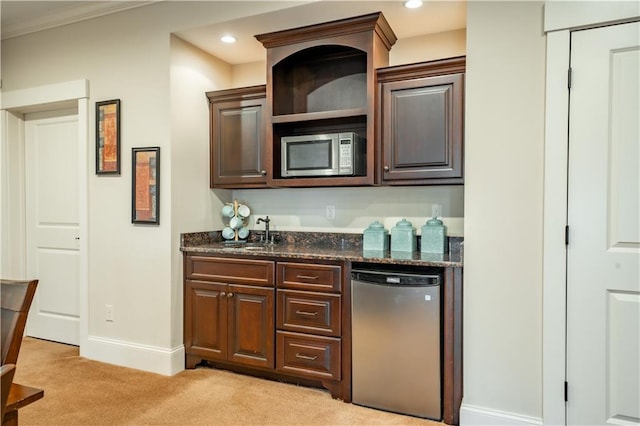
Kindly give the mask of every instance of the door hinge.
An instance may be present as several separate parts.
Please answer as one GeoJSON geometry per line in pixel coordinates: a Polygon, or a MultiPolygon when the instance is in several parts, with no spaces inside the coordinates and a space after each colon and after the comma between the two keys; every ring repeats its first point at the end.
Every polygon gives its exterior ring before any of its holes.
{"type": "Polygon", "coordinates": [[[567,224],[565,227],[565,245],[568,246],[569,242],[569,227],[567,224]]]}
{"type": "Polygon", "coordinates": [[[568,68],[568,76],[567,74],[568,82],[568,89],[572,88],[571,87],[572,79],[572,67],[568,68]]]}
{"type": "Polygon", "coordinates": [[[568,383],[566,380],[564,383],[564,401],[567,402],[568,400],[568,383]]]}

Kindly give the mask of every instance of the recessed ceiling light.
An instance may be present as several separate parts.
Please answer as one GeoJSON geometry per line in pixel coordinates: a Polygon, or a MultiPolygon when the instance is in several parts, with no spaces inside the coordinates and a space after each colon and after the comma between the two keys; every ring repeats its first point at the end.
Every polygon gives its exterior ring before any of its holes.
{"type": "Polygon", "coordinates": [[[423,2],[420,0],[408,0],[404,2],[404,6],[407,8],[412,9],[417,8],[422,6],[423,2]]]}
{"type": "Polygon", "coordinates": [[[232,43],[236,42],[236,38],[230,35],[225,35],[221,37],[221,41],[225,43],[232,43]]]}

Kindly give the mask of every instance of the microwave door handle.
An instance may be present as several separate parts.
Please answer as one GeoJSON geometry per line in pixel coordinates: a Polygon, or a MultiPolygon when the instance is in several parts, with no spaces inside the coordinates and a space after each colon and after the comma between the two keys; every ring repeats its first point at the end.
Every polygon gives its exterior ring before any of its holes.
{"type": "Polygon", "coordinates": [[[333,148],[332,153],[332,170],[335,174],[339,175],[341,170],[340,165],[340,158],[341,144],[340,146],[341,140],[340,135],[336,135],[333,140],[332,147],[333,148]]]}

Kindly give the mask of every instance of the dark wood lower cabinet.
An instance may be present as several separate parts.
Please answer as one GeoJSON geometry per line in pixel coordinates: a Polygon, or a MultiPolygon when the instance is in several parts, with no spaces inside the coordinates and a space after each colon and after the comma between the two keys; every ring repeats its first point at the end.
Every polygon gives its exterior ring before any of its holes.
{"type": "MultiPolygon", "coordinates": [[[[319,262],[305,261],[288,262],[275,259],[248,259],[187,254],[184,258],[184,333],[186,368],[193,368],[203,360],[214,366],[261,377],[328,389],[333,397],[351,403],[351,319],[350,262],[328,261],[319,262]]],[[[443,423],[458,425],[462,394],[462,267],[447,267],[443,269],[442,302],[442,403],[443,423]]]]}
{"type": "Polygon", "coordinates": [[[343,352],[351,350],[349,344],[343,343],[343,315],[342,296],[345,268],[338,262],[329,263],[279,262],[274,261],[212,256],[186,255],[184,259],[184,333],[186,368],[193,368],[203,360],[221,367],[274,379],[327,388],[335,398],[350,402],[350,370],[349,355],[343,352]]]}
{"type": "MultiPolygon", "coordinates": [[[[274,336],[275,330],[273,317],[274,303],[274,289],[239,285],[232,285],[186,280],[185,289],[185,349],[193,360],[205,359],[229,361],[243,365],[274,368],[274,336]]],[[[196,367],[193,363],[186,368],[196,367]]]]}

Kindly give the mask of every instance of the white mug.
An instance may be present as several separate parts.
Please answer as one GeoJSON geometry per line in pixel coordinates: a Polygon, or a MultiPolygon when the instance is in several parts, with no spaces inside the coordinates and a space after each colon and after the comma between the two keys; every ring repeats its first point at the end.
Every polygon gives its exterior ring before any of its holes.
{"type": "Polygon", "coordinates": [[[234,216],[230,219],[229,226],[234,229],[240,229],[243,225],[243,219],[237,216],[234,216]]]}
{"type": "Polygon", "coordinates": [[[233,217],[234,215],[234,209],[232,205],[225,205],[222,209],[222,215],[226,217],[233,217]]]}
{"type": "Polygon", "coordinates": [[[223,238],[228,239],[233,239],[235,236],[235,232],[232,228],[228,227],[226,227],[222,230],[222,234],[223,238]]]}
{"type": "Polygon", "coordinates": [[[238,237],[241,239],[245,239],[248,237],[249,233],[249,229],[246,227],[241,227],[238,231],[238,237]]]}
{"type": "Polygon", "coordinates": [[[245,218],[249,216],[250,214],[250,210],[248,206],[241,204],[238,208],[238,215],[245,218]]]}

